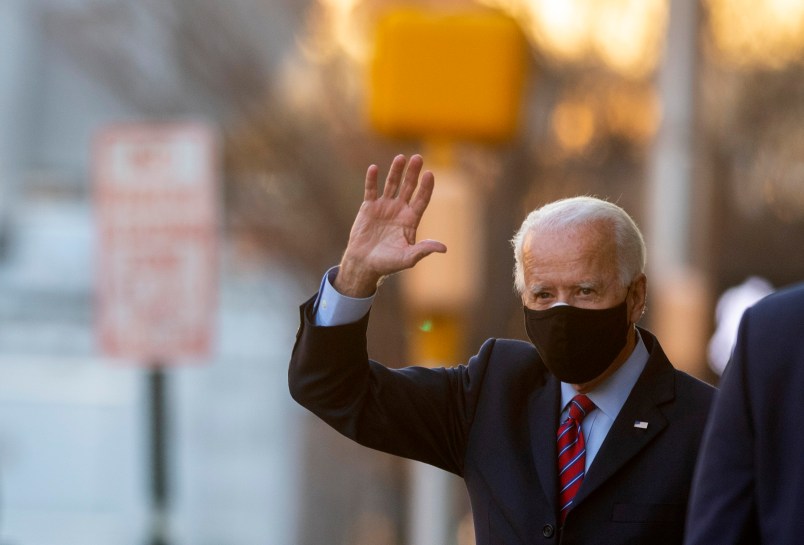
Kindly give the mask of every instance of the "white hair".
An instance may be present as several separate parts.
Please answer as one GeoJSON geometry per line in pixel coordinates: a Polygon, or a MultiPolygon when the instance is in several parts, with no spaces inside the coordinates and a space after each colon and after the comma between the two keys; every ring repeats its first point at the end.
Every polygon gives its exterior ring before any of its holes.
{"type": "Polygon", "coordinates": [[[523,266],[523,243],[528,232],[535,231],[558,230],[600,221],[608,222],[612,226],[616,247],[619,279],[623,287],[627,286],[640,274],[644,272],[646,261],[646,251],[643,236],[633,219],[620,207],[610,202],[593,197],[581,196],[551,202],[530,212],[511,241],[514,249],[515,264],[514,277],[514,286],[521,295],[526,291],[523,266]]]}

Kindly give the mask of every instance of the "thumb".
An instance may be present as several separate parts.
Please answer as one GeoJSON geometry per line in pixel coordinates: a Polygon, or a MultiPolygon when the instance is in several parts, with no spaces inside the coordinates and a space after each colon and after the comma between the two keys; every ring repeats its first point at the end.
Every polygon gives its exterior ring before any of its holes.
{"type": "Polygon", "coordinates": [[[438,241],[430,239],[425,239],[410,247],[410,254],[413,264],[417,263],[422,259],[433,253],[446,253],[447,249],[446,245],[438,241]]]}

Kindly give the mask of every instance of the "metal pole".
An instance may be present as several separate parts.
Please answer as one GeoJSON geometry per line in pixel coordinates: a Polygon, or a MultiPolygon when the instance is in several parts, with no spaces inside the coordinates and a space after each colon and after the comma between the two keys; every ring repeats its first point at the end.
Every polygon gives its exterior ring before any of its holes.
{"type": "Polygon", "coordinates": [[[169,493],[167,473],[168,465],[166,424],[167,416],[166,383],[167,379],[162,365],[158,362],[154,362],[150,367],[148,376],[149,396],[149,431],[151,476],[150,483],[151,514],[150,545],[168,545],[168,515],[169,493]]]}
{"type": "Polygon", "coordinates": [[[658,89],[662,106],[662,121],[651,158],[651,182],[649,198],[651,247],[651,264],[659,276],[668,271],[672,272],[689,267],[691,259],[691,221],[695,116],[695,90],[697,43],[698,0],[672,0],[669,4],[669,19],[666,43],[658,78],[658,89]]]}
{"type": "Polygon", "coordinates": [[[409,542],[413,545],[443,545],[449,542],[449,530],[452,513],[449,490],[449,476],[445,471],[424,463],[413,461],[411,467],[411,495],[410,500],[411,526],[409,532],[409,542]]]}
{"type": "Polygon", "coordinates": [[[698,43],[699,0],[672,0],[669,5],[669,20],[664,54],[658,77],[658,90],[662,107],[662,122],[652,154],[649,199],[649,247],[652,294],[650,303],[652,328],[663,341],[663,348],[676,366],[694,374],[704,373],[706,334],[711,313],[707,273],[696,260],[694,249],[706,239],[707,231],[699,213],[708,207],[706,192],[695,186],[695,108],[698,43]]]}

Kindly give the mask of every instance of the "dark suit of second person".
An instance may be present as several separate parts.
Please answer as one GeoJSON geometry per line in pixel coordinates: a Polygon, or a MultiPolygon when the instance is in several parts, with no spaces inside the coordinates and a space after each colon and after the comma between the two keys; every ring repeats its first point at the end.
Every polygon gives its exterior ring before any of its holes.
{"type": "Polygon", "coordinates": [[[804,543],[804,411],[804,284],[798,284],[767,296],[744,312],[732,358],[725,370],[709,421],[696,474],[688,524],[688,545],[742,544],[747,545],[796,545],[804,543]]]}

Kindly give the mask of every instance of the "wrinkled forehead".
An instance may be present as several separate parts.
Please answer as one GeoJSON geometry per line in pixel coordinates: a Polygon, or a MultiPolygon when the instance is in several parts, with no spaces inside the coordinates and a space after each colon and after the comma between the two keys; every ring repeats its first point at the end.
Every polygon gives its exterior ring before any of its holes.
{"type": "Polygon", "coordinates": [[[527,233],[523,242],[523,252],[525,273],[543,270],[572,270],[581,275],[599,276],[617,273],[617,247],[613,230],[609,222],[600,221],[578,225],[551,227],[531,230],[527,233]]]}
{"type": "Polygon", "coordinates": [[[592,250],[603,251],[615,257],[617,250],[614,225],[608,220],[603,219],[574,224],[566,224],[534,226],[526,234],[523,241],[523,250],[531,246],[538,247],[545,251],[566,249],[570,247],[578,251],[588,251],[592,250]]]}

